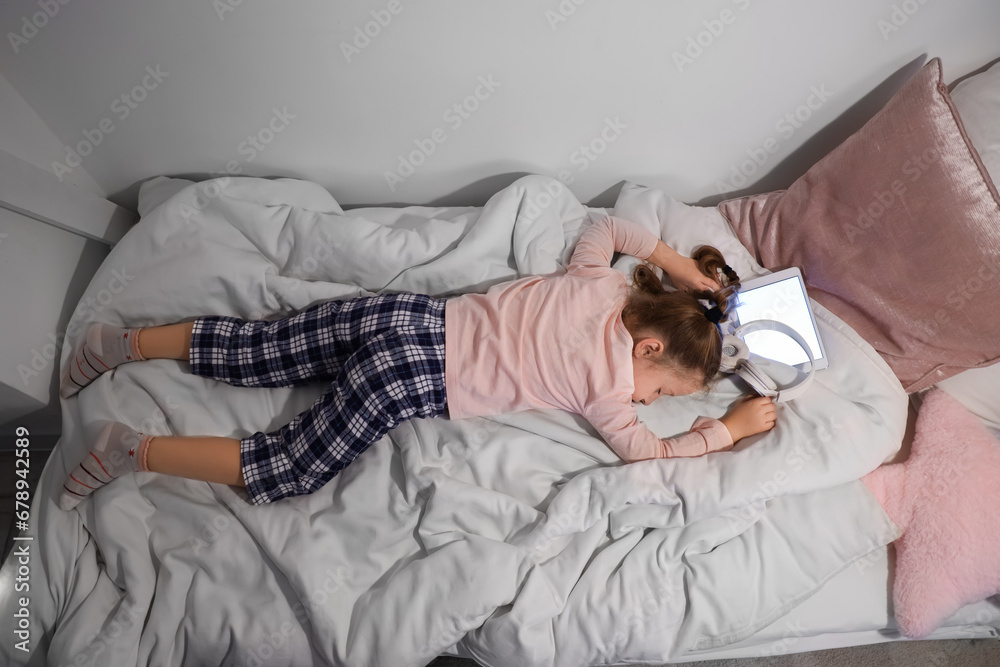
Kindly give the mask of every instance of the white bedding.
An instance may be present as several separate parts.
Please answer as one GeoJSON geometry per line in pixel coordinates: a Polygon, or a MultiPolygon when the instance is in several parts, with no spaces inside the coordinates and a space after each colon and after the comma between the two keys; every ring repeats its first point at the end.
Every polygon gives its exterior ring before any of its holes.
{"type": "MultiPolygon", "coordinates": [[[[741,441],[731,453],[623,465],[582,418],[560,412],[526,412],[493,419],[411,421],[395,429],[319,492],[261,507],[250,506],[242,489],[146,473],[119,479],[69,514],[54,505],[63,479],[85,454],[95,421],[115,419],[156,434],[233,436],[276,429],[310,406],[324,387],[248,390],[190,375],[186,362],[158,360],[122,366],[63,404],[64,432],[34,495],[31,609],[35,623],[30,664],[108,664],[425,665],[443,651],[474,657],[484,666],[578,665],[670,660],[690,652],[736,643],[780,619],[848,565],[898,537],[895,529],[857,479],[898,450],[906,423],[907,397],[889,369],[869,345],[832,313],[812,303],[831,362],[802,399],[780,405],[776,429],[741,441]]],[[[185,187],[146,215],[113,250],[90,284],[84,299],[105,290],[116,271],[128,284],[95,314],[97,320],[133,326],[163,324],[211,314],[265,319],[289,314],[319,300],[409,289],[439,296],[473,290],[522,275],[560,271],[580,233],[601,210],[587,210],[556,180],[531,175],[498,192],[484,207],[358,209],[346,212],[317,184],[287,179],[219,179],[185,187]]],[[[639,414],[664,437],[686,431],[698,414],[719,417],[746,388],[727,378],[709,398],[665,397],[639,414]]],[[[5,642],[0,657],[19,665],[28,660],[5,642]]],[[[9,620],[16,601],[6,595],[0,611],[9,620]]],[[[76,312],[70,330],[87,314],[76,312]]]]}

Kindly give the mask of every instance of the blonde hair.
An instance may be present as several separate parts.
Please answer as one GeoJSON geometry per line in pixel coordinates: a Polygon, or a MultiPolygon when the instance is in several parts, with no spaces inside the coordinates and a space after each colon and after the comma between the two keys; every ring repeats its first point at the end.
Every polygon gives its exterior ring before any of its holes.
{"type": "Polygon", "coordinates": [[[733,297],[740,285],[740,278],[726,263],[721,253],[713,246],[699,246],[692,256],[702,273],[720,283],[721,290],[703,290],[691,293],[679,290],[667,291],[649,263],[642,263],[633,270],[630,292],[622,312],[623,322],[634,340],[647,335],[661,339],[667,349],[653,361],[676,372],[702,378],[702,390],[711,389],[720,370],[722,335],[719,325],[706,318],[707,308],[700,303],[699,298],[716,303],[722,314],[721,321],[726,319],[735,303],[733,297]]]}

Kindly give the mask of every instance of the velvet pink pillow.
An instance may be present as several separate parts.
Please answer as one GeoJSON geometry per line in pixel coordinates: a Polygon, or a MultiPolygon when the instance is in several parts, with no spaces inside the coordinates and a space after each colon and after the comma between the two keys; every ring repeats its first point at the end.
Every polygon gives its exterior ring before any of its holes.
{"type": "Polygon", "coordinates": [[[1000,196],[966,134],[943,80],[940,59],[934,58],[912,77],[875,117],[785,190],[725,201],[718,206],[742,242],[762,266],[772,270],[796,265],[802,270],[811,297],[847,322],[884,358],[909,394],[968,369],[1000,362],[1000,196]]]}

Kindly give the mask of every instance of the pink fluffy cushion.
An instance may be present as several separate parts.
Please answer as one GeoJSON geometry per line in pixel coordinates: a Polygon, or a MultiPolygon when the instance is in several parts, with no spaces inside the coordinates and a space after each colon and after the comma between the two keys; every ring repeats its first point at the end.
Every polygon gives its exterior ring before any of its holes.
{"type": "Polygon", "coordinates": [[[772,270],[796,265],[802,270],[810,296],[848,323],[885,359],[909,394],[965,370],[987,366],[1000,360],[1000,196],[966,134],[942,79],[940,59],[935,58],[914,75],[875,117],[785,190],[725,201],[718,207],[760,265],[772,270]]]}
{"type": "Polygon", "coordinates": [[[897,558],[893,588],[894,612],[902,632],[913,639],[925,637],[964,605],[980,601],[1000,592],[1000,531],[996,530],[1000,504],[1000,442],[991,435],[979,419],[945,392],[935,389],[928,393],[920,408],[911,455],[905,463],[904,493],[899,503],[902,516],[892,518],[904,533],[895,543],[897,558]]]}

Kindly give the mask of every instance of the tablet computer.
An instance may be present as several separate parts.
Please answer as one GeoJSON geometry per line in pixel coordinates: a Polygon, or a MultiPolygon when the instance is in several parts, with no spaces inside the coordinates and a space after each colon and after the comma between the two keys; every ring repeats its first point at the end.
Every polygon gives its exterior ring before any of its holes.
{"type": "MultiPolygon", "coordinates": [[[[777,320],[796,330],[807,342],[814,357],[816,370],[826,369],[829,364],[809,302],[803,278],[797,266],[743,281],[737,295],[733,328],[761,319],[777,320]]],[[[747,334],[744,339],[750,351],[756,355],[794,366],[800,370],[807,371],[808,358],[798,344],[787,336],[775,331],[759,331],[747,334]]]]}

